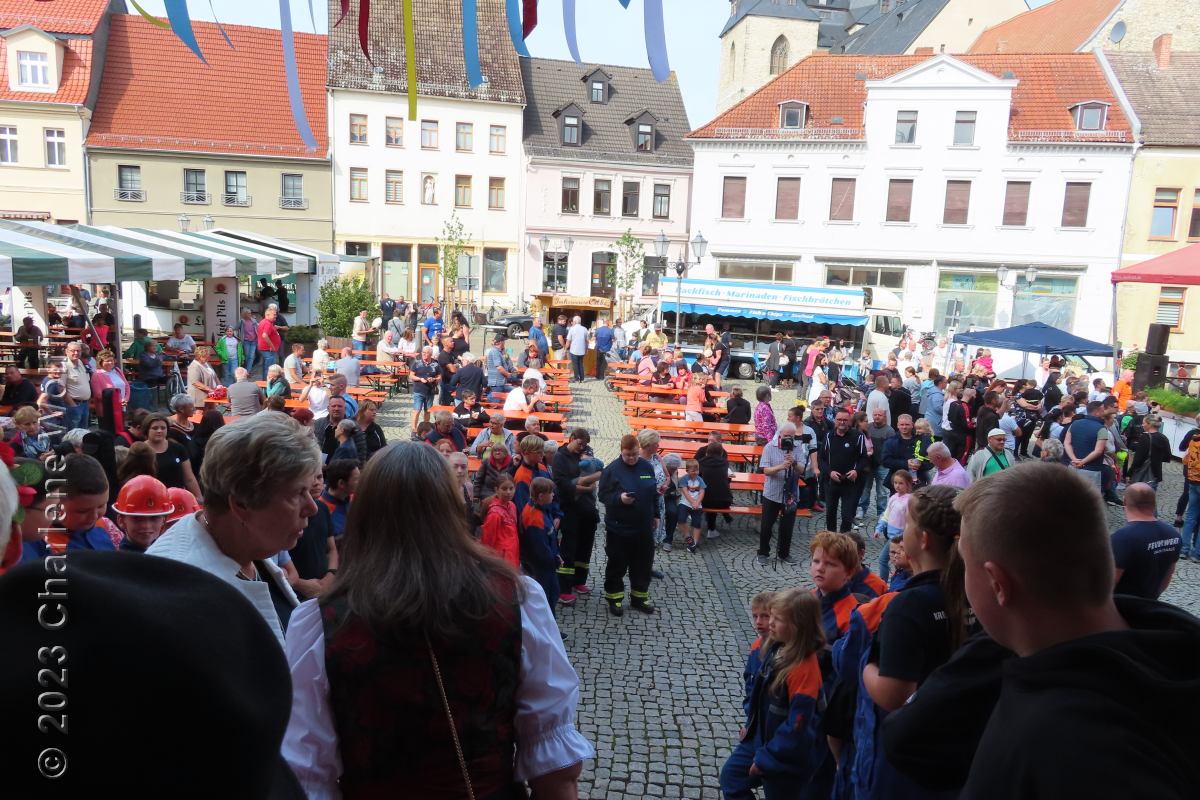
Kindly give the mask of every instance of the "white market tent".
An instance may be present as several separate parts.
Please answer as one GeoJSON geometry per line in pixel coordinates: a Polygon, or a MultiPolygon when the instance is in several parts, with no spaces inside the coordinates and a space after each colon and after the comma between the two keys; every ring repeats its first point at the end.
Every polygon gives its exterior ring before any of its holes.
{"type": "Polygon", "coordinates": [[[42,286],[58,284],[91,283],[108,284],[129,281],[178,280],[289,273],[318,274],[332,267],[335,271],[340,257],[256,234],[231,230],[191,232],[81,225],[61,226],[33,221],[0,220],[0,290],[15,286],[42,286]]]}

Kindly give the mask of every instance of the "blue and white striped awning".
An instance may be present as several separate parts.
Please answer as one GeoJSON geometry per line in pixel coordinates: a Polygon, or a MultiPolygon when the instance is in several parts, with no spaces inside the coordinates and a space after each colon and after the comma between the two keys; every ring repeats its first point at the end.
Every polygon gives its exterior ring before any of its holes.
{"type": "Polygon", "coordinates": [[[198,279],[242,275],[271,275],[291,273],[317,273],[321,263],[337,262],[339,257],[252,233],[228,230],[191,232],[81,225],[61,226],[35,221],[0,220],[0,288],[68,283],[110,283],[133,281],[198,279]]]}

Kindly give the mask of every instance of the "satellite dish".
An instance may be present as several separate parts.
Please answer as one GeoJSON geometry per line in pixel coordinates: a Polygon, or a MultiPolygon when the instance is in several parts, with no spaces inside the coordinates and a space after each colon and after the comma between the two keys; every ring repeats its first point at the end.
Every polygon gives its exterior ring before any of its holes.
{"type": "Polygon", "coordinates": [[[1127,26],[1124,20],[1117,22],[1113,27],[1110,33],[1110,39],[1112,43],[1116,44],[1121,42],[1127,33],[1127,26]]]}

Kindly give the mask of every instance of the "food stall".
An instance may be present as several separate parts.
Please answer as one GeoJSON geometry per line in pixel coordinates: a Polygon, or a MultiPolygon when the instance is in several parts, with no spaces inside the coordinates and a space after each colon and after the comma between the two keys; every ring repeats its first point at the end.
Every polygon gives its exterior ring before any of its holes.
{"type": "MultiPolygon", "coordinates": [[[[566,314],[569,323],[574,316],[580,316],[583,326],[591,330],[601,316],[607,318],[611,324],[613,317],[613,300],[607,297],[581,296],[556,293],[542,293],[533,295],[530,311],[535,317],[541,317],[548,333],[559,313],[566,314]]],[[[584,363],[585,371],[589,375],[595,373],[595,350],[589,347],[584,363]]]]}

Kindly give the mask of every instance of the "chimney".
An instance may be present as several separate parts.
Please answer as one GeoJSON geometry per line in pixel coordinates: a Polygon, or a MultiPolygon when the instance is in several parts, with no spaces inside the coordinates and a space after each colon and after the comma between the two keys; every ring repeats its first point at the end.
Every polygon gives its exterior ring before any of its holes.
{"type": "Polygon", "coordinates": [[[1152,47],[1156,62],[1156,66],[1160,69],[1166,69],[1171,66],[1172,33],[1163,33],[1154,40],[1152,47]]]}
{"type": "Polygon", "coordinates": [[[995,52],[998,54],[1007,52],[1007,40],[998,40],[996,46],[995,52]]]}
{"type": "Polygon", "coordinates": [[[925,47],[919,47],[914,50],[914,55],[921,56],[930,56],[934,54],[934,50],[932,46],[927,46],[925,47]]]}

